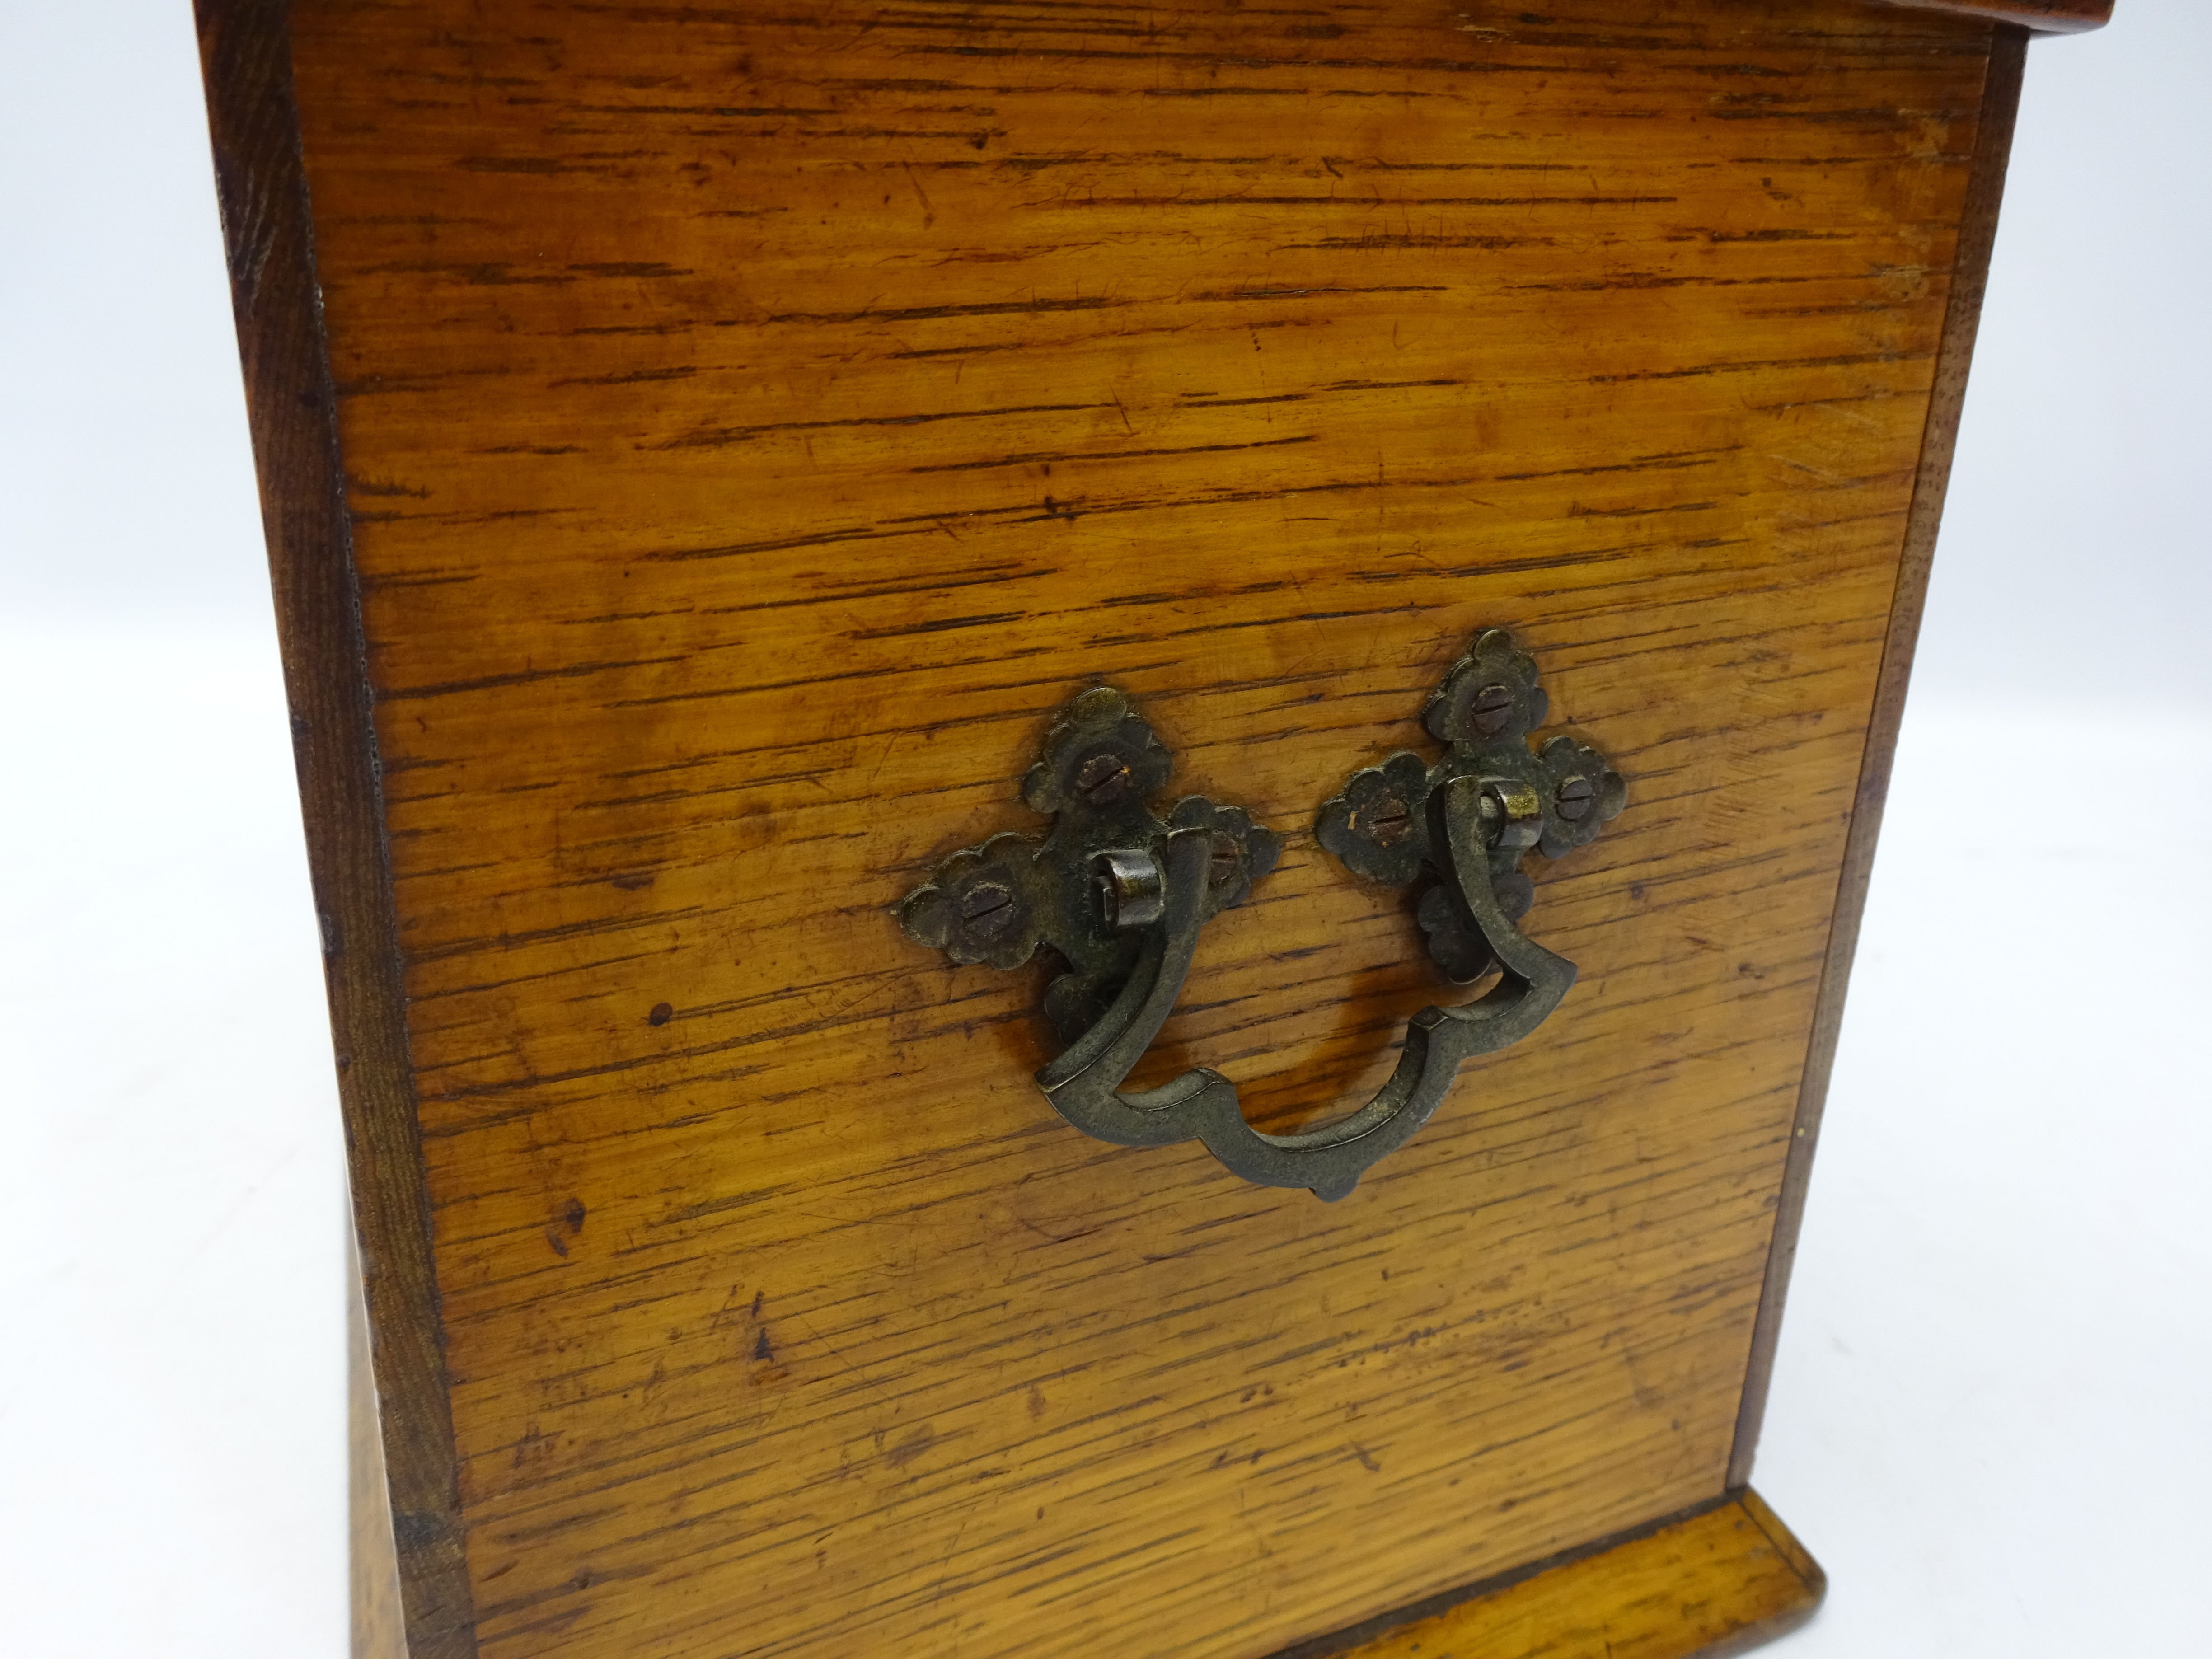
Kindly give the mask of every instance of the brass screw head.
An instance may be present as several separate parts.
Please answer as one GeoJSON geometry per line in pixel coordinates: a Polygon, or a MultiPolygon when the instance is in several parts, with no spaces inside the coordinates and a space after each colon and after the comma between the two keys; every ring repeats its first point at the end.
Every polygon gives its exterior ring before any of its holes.
{"type": "Polygon", "coordinates": [[[1078,770],[1074,785],[1076,792],[1091,806],[1106,806],[1119,801],[1127,793],[1131,781],[1130,770],[1125,761],[1112,750],[1101,750],[1087,757],[1078,770]]]}
{"type": "Polygon", "coordinates": [[[962,927],[970,936],[985,940],[995,939],[1006,933],[1016,921],[1018,913],[1012,890],[1000,882],[986,880],[975,883],[962,893],[959,903],[962,927]]]}
{"type": "Polygon", "coordinates": [[[1209,886],[1224,887],[1237,878],[1241,865],[1240,849],[1235,839],[1228,835],[1218,832],[1210,837],[1209,886]]]}
{"type": "Polygon", "coordinates": [[[1386,793],[1378,798],[1366,816],[1369,837],[1380,846],[1390,846],[1402,841],[1412,829],[1412,817],[1407,805],[1396,793],[1386,793]]]}
{"type": "Polygon", "coordinates": [[[1486,737],[1497,736],[1510,722],[1513,713],[1514,699],[1510,689],[1503,684],[1492,684],[1480,688],[1468,703],[1468,714],[1471,723],[1478,733],[1486,737]]]}

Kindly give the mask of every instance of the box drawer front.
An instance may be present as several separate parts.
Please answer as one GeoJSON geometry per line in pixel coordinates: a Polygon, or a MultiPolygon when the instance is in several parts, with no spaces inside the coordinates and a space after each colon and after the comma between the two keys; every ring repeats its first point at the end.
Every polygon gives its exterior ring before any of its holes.
{"type": "Polygon", "coordinates": [[[1710,1497],[1722,1488],[1913,485],[1990,46],[1985,25],[1852,3],[1596,0],[1550,21],[1489,4],[1252,11],[1031,7],[603,8],[488,1],[297,7],[294,58],[380,749],[468,1574],[482,1651],[509,1655],[1256,1654],[1710,1497]],[[1599,744],[1628,780],[1629,807],[1599,843],[1536,873],[1531,934],[1582,965],[1581,983],[1534,1039],[1468,1069],[1437,1118],[1340,1206],[1238,1183],[1197,1147],[1109,1149],[1061,1125],[1029,1080],[1055,1046],[1034,1016],[1042,975],[951,967],[899,934],[892,908],[952,848],[1038,823],[1016,787],[1054,710],[1090,684],[1128,691],[1176,754],[1175,789],[1239,802],[1287,837],[1281,866],[1206,932],[1188,996],[1145,1074],[1218,1066],[1267,1128],[1316,1122],[1375,1088],[1407,1017],[1444,994],[1405,905],[1319,852],[1313,815],[1352,769],[1416,746],[1423,696],[1479,629],[1500,625],[1536,655],[1558,724],[1599,744]]]}

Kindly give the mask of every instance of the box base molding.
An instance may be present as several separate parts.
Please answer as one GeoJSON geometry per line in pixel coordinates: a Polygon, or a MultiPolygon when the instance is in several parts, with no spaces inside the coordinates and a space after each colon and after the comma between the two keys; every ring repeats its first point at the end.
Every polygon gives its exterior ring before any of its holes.
{"type": "Polygon", "coordinates": [[[1797,1628],[1811,1618],[1826,1595],[1826,1573],[1756,1493],[1745,1488],[1662,1520],[1279,1652],[1273,1659],[1710,1659],[1744,1652],[1797,1628]]]}

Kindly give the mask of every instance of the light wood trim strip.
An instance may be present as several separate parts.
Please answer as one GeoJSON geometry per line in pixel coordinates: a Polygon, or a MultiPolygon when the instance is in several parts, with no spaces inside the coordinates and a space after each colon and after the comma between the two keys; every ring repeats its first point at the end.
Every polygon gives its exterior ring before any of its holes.
{"type": "Polygon", "coordinates": [[[1745,1491],[1443,1598],[1378,1621],[1282,1651],[1274,1659],[1607,1659],[1632,1652],[1640,1659],[1683,1659],[1741,1653],[1788,1632],[1810,1620],[1826,1595],[1826,1576],[1756,1493],[1745,1491]]]}
{"type": "Polygon", "coordinates": [[[347,1317],[349,1539],[349,1558],[351,1619],[350,1659],[406,1659],[398,1578],[379,1423],[376,1388],[370,1367],[370,1346],[357,1243],[349,1219],[344,1234],[347,1317]]]}
{"type": "Polygon", "coordinates": [[[401,992],[400,965],[366,664],[299,136],[284,0],[198,0],[196,11],[218,185],[325,966],[407,1630],[414,1659],[473,1659],[477,1648],[459,1524],[453,1431],[432,1263],[430,1224],[401,992]]]}
{"type": "Polygon", "coordinates": [[[1778,1338],[1882,816],[1978,324],[2021,94],[2029,33],[2018,27],[1999,26],[1992,43],[1968,191],[1903,551],[1841,876],[1814,1019],[1728,1473],[1730,1488],[1747,1484],[1763,1418],[1778,1338]]]}

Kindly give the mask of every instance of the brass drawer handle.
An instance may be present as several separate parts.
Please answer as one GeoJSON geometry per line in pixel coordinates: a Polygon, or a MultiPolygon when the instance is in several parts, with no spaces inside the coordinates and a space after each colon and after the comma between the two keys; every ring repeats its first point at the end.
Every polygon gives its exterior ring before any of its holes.
{"type": "Polygon", "coordinates": [[[1429,729],[1450,746],[1434,768],[1404,752],[1357,775],[1321,814],[1317,839],[1358,873],[1397,884],[1434,877],[1419,910],[1432,956],[1451,977],[1468,982],[1496,968],[1498,981],[1469,1005],[1416,1013],[1392,1077],[1364,1107],[1322,1129],[1279,1137],[1254,1129],[1243,1116],[1233,1083],[1212,1069],[1198,1067],[1152,1091],[1121,1092],[1178,1000],[1204,921],[1243,896],[1275,861],[1280,841],[1238,809],[1188,797],[1162,822],[1144,803],[1168,779],[1170,756],[1118,691],[1097,687],[1074,699],[1048,735],[1044,757],[1024,781],[1024,800],[1057,817],[1042,844],[1010,833],[950,856],[899,908],[906,932],[960,962],[1015,968],[1048,942],[1070,965],[1047,992],[1047,1013],[1070,1045],[1036,1078],[1049,1102],[1073,1127],[1113,1144],[1160,1146],[1198,1138],[1229,1170],[1260,1185],[1309,1188],[1328,1201],[1347,1196],[1369,1167],[1414,1134],[1444,1097],[1462,1061],[1519,1042],[1556,1007],[1577,977],[1575,964],[1526,939],[1513,925],[1534,893],[1517,861],[1532,847],[1554,856],[1585,842],[1621,808],[1626,788],[1595,750],[1562,737],[1532,754],[1525,738],[1546,712],[1533,661],[1493,629],[1453,670],[1425,712],[1429,729]]]}

